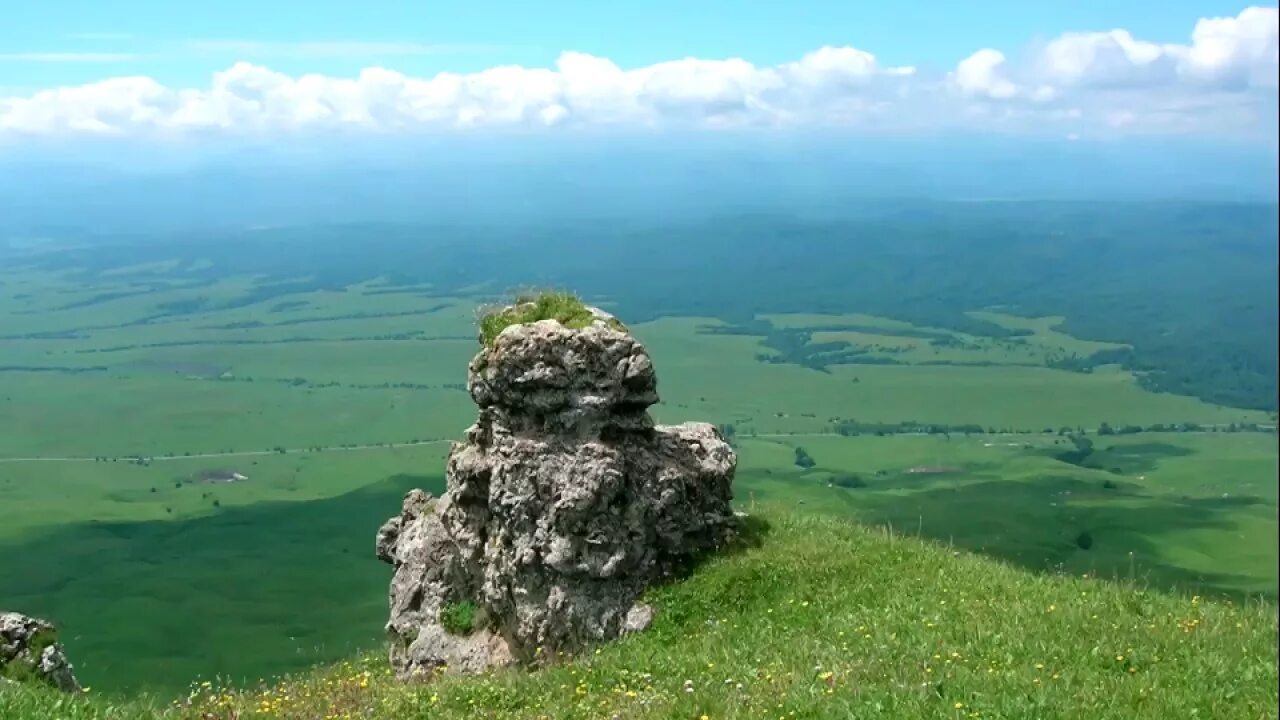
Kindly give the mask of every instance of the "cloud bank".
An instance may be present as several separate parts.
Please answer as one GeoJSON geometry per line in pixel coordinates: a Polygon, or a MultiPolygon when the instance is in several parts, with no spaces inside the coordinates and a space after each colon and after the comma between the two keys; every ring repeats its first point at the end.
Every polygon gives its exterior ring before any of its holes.
{"type": "MultiPolygon", "coordinates": [[[[0,135],[270,133],[336,128],[385,133],[493,127],[648,127],[834,126],[896,131],[957,127],[1007,131],[1059,132],[1071,138],[1084,133],[1174,133],[1275,136],[1279,18],[1275,8],[1249,7],[1234,17],[1200,19],[1183,44],[1161,44],[1138,39],[1126,30],[1066,33],[1013,59],[998,49],[980,48],[947,72],[925,72],[909,66],[885,66],[870,52],[850,47],[821,47],[792,62],[764,68],[743,59],[678,59],[626,70],[607,58],[565,51],[551,68],[503,66],[468,74],[443,73],[416,78],[384,67],[366,68],[354,77],[292,76],[243,61],[214,74],[208,88],[172,88],[146,76],[115,77],[80,86],[50,88],[26,96],[0,97],[0,135]]],[[[404,53],[427,51],[415,45],[404,53]]]]}

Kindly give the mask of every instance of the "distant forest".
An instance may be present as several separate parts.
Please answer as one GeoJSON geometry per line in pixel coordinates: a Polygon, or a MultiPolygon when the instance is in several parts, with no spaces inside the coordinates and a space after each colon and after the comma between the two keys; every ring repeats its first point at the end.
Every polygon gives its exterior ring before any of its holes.
{"type": "MultiPolygon", "coordinates": [[[[815,218],[741,213],[695,221],[646,218],[517,226],[497,220],[457,227],[423,224],[319,226],[234,232],[194,231],[179,237],[74,237],[77,247],[22,257],[24,262],[93,274],[110,268],[174,258],[189,261],[169,275],[197,284],[230,275],[261,274],[273,279],[234,304],[257,302],[308,289],[335,289],[381,277],[384,292],[441,296],[460,293],[496,296],[520,287],[561,285],[608,304],[630,323],[671,315],[714,317],[744,327],[760,312],[867,313],[988,336],[1008,336],[1012,331],[966,316],[965,311],[997,307],[1012,314],[1066,316],[1063,330],[1077,337],[1132,345],[1133,351],[1112,351],[1059,363],[1065,369],[1084,371],[1103,363],[1119,363],[1136,371],[1150,389],[1190,395],[1220,404],[1275,411],[1277,406],[1277,207],[1272,205],[1174,203],[954,202],[897,201],[851,206],[815,218]]],[[[162,310],[167,314],[198,313],[213,306],[197,301],[162,310]]]]}

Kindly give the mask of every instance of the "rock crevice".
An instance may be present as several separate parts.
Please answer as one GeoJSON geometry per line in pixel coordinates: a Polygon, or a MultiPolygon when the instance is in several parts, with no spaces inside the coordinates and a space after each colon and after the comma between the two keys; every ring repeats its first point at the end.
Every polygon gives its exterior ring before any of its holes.
{"type": "Polygon", "coordinates": [[[452,448],[446,466],[447,491],[437,499],[417,489],[407,494],[401,511],[377,532],[376,555],[396,568],[390,588],[390,661],[404,678],[443,667],[465,672],[513,662],[531,664],[647,627],[653,610],[637,602],[643,592],[688,559],[722,545],[734,531],[734,516],[730,503],[736,456],[714,426],[699,422],[667,427],[655,425],[646,410],[658,401],[655,370],[646,349],[608,314],[592,309],[597,320],[584,328],[569,330],[553,319],[508,327],[469,363],[468,389],[479,410],[476,422],[452,448]],[[445,629],[441,615],[463,606],[476,621],[470,630],[445,629]]]}

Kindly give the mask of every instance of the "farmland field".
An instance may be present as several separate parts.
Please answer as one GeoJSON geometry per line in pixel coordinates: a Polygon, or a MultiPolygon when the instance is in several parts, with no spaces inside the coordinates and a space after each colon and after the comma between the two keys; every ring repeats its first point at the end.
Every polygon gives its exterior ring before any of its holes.
{"type": "MultiPolygon", "coordinates": [[[[465,386],[467,362],[477,349],[475,311],[508,288],[434,285],[376,273],[322,283],[269,266],[210,272],[226,260],[196,254],[111,265],[72,252],[18,255],[0,280],[0,607],[57,618],[83,680],[112,691],[180,688],[196,677],[264,678],[379,644],[389,570],[372,558],[373,533],[411,486],[440,491],[447,446],[475,417],[465,386]]],[[[653,309],[629,325],[655,358],[662,401],[652,412],[660,422],[703,420],[719,424],[739,450],[736,502],[779,501],[938,540],[1037,570],[1129,577],[1197,593],[1276,596],[1277,456],[1271,411],[1215,404],[1192,394],[1159,393],[1125,362],[1082,362],[1132,350],[1128,343],[1071,335],[1072,309],[1022,314],[1009,307],[966,306],[949,326],[875,308],[842,312],[709,313],[691,304],[686,314],[653,309]]],[[[623,291],[586,296],[631,320],[623,291]]]]}

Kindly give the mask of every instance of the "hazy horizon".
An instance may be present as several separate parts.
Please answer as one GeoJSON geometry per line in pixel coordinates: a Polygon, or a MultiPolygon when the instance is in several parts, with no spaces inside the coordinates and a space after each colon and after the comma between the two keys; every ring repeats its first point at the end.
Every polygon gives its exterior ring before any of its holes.
{"type": "Polygon", "coordinates": [[[43,152],[32,148],[22,157],[0,162],[0,230],[16,236],[54,226],[107,231],[347,222],[525,222],[617,217],[662,219],[749,211],[821,216],[841,214],[847,203],[901,199],[960,201],[1005,200],[1275,202],[1277,157],[1248,145],[1195,141],[1076,142],[960,136],[884,140],[806,135],[685,133],[646,137],[530,138],[526,136],[467,136],[446,144],[438,139],[387,138],[350,140],[321,155],[312,141],[214,152],[190,146],[173,150],[146,144],[123,156],[113,143],[84,145],[82,151],[43,152]]]}
{"type": "Polygon", "coordinates": [[[1125,7],[998,2],[967,9],[923,0],[891,9],[818,0],[797,14],[764,7],[649,8],[560,6],[534,12],[514,3],[486,12],[389,4],[377,18],[321,7],[293,14],[284,2],[269,9],[229,6],[224,13],[178,13],[137,0],[105,14],[88,5],[70,13],[40,7],[0,32],[0,220],[11,232],[46,225],[119,226],[132,214],[135,229],[381,220],[454,222],[705,214],[745,209],[803,213],[837,213],[842,203],[870,199],[1164,200],[1274,202],[1278,191],[1277,74],[1280,70],[1280,15],[1274,6],[1193,1],[1125,7]],[[252,31],[226,19],[248,11],[258,20],[252,31]]]}

